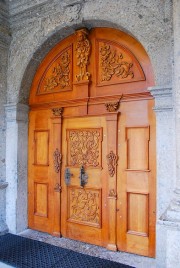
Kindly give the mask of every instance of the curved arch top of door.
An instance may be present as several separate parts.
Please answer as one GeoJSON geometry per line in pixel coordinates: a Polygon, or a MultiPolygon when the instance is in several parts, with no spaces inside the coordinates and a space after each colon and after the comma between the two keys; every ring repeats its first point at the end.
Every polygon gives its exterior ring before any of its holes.
{"type": "Polygon", "coordinates": [[[29,101],[30,105],[41,103],[63,101],[86,97],[93,97],[126,94],[131,94],[143,92],[147,92],[147,87],[154,85],[153,73],[149,57],[140,43],[132,37],[118,30],[107,28],[94,28],[89,33],[86,29],[78,31],[75,34],[68,37],[55,46],[46,56],[40,65],[37,71],[32,84],[29,101]],[[89,81],[89,89],[88,94],[83,93],[83,95],[76,91],[77,83],[82,82],[89,81]],[[83,57],[87,57],[80,65],[86,65],[86,70],[89,74],[88,78],[84,76],[83,79],[77,78],[80,72],[80,66],[78,61],[83,61],[83,57]],[[78,43],[88,51],[81,56],[81,47],[78,48],[78,43]],[[78,35],[82,35],[85,40],[81,42],[78,42],[78,35]]]}
{"type": "Polygon", "coordinates": [[[152,68],[149,57],[141,44],[131,36],[118,30],[109,28],[94,28],[89,31],[83,27],[56,45],[45,57],[39,66],[32,83],[29,100],[30,107],[29,140],[29,183],[29,202],[28,218],[30,228],[106,247],[111,250],[120,250],[153,257],[155,253],[155,202],[156,198],[155,179],[156,175],[155,130],[155,117],[152,109],[154,101],[147,88],[154,85],[154,80],[152,68]]]}

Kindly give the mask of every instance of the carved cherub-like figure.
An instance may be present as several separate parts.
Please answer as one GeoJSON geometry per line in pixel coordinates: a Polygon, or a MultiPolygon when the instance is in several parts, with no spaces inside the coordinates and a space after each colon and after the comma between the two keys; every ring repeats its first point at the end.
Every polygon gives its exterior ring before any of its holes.
{"type": "Polygon", "coordinates": [[[88,80],[89,80],[90,74],[91,73],[87,72],[87,66],[89,63],[89,59],[90,51],[91,47],[90,42],[87,37],[88,36],[88,32],[87,29],[84,28],[76,31],[77,40],[76,49],[77,65],[79,68],[79,74],[76,75],[76,77],[77,81],[88,80]]]}

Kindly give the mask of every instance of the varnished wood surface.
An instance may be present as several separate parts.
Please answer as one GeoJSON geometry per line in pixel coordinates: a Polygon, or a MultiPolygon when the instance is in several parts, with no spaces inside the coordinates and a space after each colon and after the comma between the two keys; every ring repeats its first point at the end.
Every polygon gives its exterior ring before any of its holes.
{"type": "Polygon", "coordinates": [[[84,29],[65,39],[51,50],[43,60],[38,69],[33,81],[29,100],[31,109],[29,120],[29,180],[28,184],[29,198],[28,220],[30,228],[50,233],[54,235],[67,237],[106,247],[111,250],[121,250],[151,257],[155,255],[156,186],[156,175],[155,116],[153,110],[154,101],[146,87],[154,85],[153,74],[149,58],[142,46],[132,37],[115,29],[97,28],[88,32],[84,29]],[[85,170],[88,175],[88,182],[84,189],[80,187],[79,173],[81,165],[75,153],[73,138],[78,140],[79,144],[75,151],[80,150],[79,156],[81,160],[85,149],[81,149],[80,136],[86,137],[87,132],[92,143],[100,142],[96,149],[97,158],[92,164],[86,154],[84,162],[85,170]],[[67,166],[73,175],[69,186],[65,185],[64,174],[67,166]],[[61,108],[59,114],[53,114],[52,108],[61,108]],[[86,209],[96,214],[87,216],[86,209]],[[101,139],[97,138],[94,131],[100,133],[101,139]],[[82,52],[85,46],[87,53],[82,52]],[[54,157],[55,151],[59,157],[54,157]]]}

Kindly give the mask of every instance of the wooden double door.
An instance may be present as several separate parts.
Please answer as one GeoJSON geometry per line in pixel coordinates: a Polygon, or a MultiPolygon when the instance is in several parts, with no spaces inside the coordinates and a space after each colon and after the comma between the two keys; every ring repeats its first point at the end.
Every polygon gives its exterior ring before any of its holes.
{"type": "Polygon", "coordinates": [[[30,107],[29,126],[28,199],[29,209],[28,220],[30,228],[46,232],[58,236],[62,236],[106,247],[111,250],[120,250],[153,257],[155,253],[156,181],[155,117],[153,110],[154,101],[147,88],[154,85],[153,73],[149,57],[140,43],[132,37],[123,32],[108,28],[95,28],[90,31],[83,28],[61,41],[48,53],[39,66],[32,83],[29,101],[30,107]]]}
{"type": "Polygon", "coordinates": [[[117,112],[99,116],[94,115],[90,116],[78,117],[69,116],[64,118],[60,115],[52,115],[59,108],[30,111],[29,146],[29,227],[38,230],[50,233],[57,236],[61,236],[106,247],[112,250],[121,250],[154,257],[155,225],[155,126],[151,110],[153,99],[121,103],[121,113],[117,112]]]}

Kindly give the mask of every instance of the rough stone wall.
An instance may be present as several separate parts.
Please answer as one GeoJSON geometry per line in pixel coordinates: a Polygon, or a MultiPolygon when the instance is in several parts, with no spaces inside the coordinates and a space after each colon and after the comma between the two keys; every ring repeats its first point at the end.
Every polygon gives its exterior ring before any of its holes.
{"type": "Polygon", "coordinates": [[[6,103],[7,77],[7,73],[8,55],[9,39],[9,31],[8,12],[8,8],[5,1],[1,0],[0,3],[0,233],[3,232],[6,227],[4,226],[5,218],[5,191],[4,182],[6,178],[5,156],[6,142],[5,134],[6,136],[5,125],[5,119],[4,104],[6,103]]]}
{"type": "Polygon", "coordinates": [[[37,67],[39,63],[48,51],[58,42],[73,32],[76,28],[84,26],[89,28],[101,26],[114,27],[126,31],[139,40],[145,48],[151,59],[154,71],[156,83],[158,85],[171,85],[172,75],[172,8],[172,0],[132,0],[128,1],[124,0],[65,0],[61,1],[57,0],[35,0],[31,1],[25,0],[12,0],[10,4],[11,26],[13,34],[13,39],[11,45],[10,52],[8,76],[8,102],[18,102],[27,103],[31,81],[37,67]]]}

